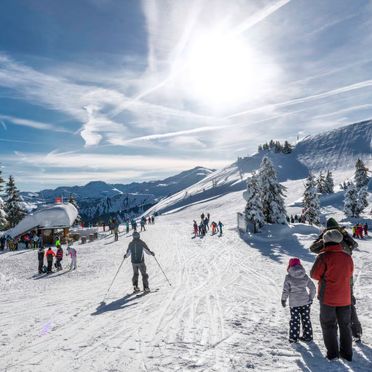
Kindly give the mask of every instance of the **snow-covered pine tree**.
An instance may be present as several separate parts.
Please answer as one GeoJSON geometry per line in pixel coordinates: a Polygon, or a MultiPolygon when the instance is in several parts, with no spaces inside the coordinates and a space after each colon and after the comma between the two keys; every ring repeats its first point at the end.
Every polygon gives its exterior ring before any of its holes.
{"type": "Polygon", "coordinates": [[[284,154],[288,154],[292,152],[292,145],[286,140],[284,143],[284,145],[282,151],[284,154]]]}
{"type": "Polygon", "coordinates": [[[284,200],[286,188],[278,182],[277,175],[272,163],[268,157],[263,157],[258,174],[258,184],[260,191],[264,217],[265,222],[272,223],[286,223],[286,211],[284,203],[284,200]]]}
{"type": "Polygon", "coordinates": [[[328,194],[334,193],[334,182],[332,172],[331,173],[328,169],[325,179],[324,192],[328,194]]]}
{"type": "Polygon", "coordinates": [[[19,192],[15,184],[13,176],[9,176],[8,184],[6,184],[5,197],[5,211],[7,215],[7,227],[11,228],[15,226],[25,216],[26,212],[23,208],[21,199],[19,195],[19,192]]]}
{"type": "Polygon", "coordinates": [[[253,224],[254,228],[254,233],[257,233],[260,227],[262,227],[264,223],[264,217],[262,209],[263,209],[262,204],[260,197],[260,191],[259,189],[257,175],[253,174],[252,176],[247,179],[247,190],[243,194],[244,199],[247,201],[245,209],[245,219],[247,224],[253,224]]]}
{"type": "Polygon", "coordinates": [[[353,182],[350,182],[350,183],[347,188],[345,193],[344,204],[344,213],[349,217],[358,217],[357,205],[358,203],[358,194],[355,186],[353,182]]]}
{"type": "Polygon", "coordinates": [[[355,169],[355,174],[354,176],[356,189],[358,190],[363,187],[368,185],[369,179],[369,177],[367,173],[368,169],[365,166],[364,162],[360,159],[358,159],[355,166],[356,170],[355,169]]]}
{"type": "Polygon", "coordinates": [[[320,172],[318,179],[316,181],[317,192],[323,194],[325,193],[325,187],[326,179],[322,172],[320,172]]]}
{"type": "Polygon", "coordinates": [[[303,213],[305,220],[309,222],[310,225],[320,225],[320,205],[318,196],[317,191],[317,183],[314,176],[310,173],[306,181],[305,185],[305,189],[303,197],[303,207],[304,211],[303,213]]]}
{"type": "Polygon", "coordinates": [[[367,186],[361,187],[357,194],[357,202],[356,213],[358,217],[364,210],[368,205],[368,191],[367,186]]]}
{"type": "Polygon", "coordinates": [[[3,192],[4,188],[4,184],[5,182],[2,176],[2,171],[0,166],[0,230],[2,230],[6,227],[7,223],[6,214],[4,208],[4,203],[2,198],[1,195],[3,192]]]}

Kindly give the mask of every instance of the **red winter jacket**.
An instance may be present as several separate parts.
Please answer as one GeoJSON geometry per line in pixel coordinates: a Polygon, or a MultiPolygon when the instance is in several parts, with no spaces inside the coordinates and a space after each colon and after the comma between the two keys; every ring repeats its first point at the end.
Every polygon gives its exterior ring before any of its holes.
{"type": "Polygon", "coordinates": [[[351,294],[353,270],[354,268],[352,257],[344,252],[341,244],[333,243],[327,243],[322,251],[317,258],[310,272],[311,278],[318,280],[318,297],[322,304],[335,307],[351,305],[351,294]]]}

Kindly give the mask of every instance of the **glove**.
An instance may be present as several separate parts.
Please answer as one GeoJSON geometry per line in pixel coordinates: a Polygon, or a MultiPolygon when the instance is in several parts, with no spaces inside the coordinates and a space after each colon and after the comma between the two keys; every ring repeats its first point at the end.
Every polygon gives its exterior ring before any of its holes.
{"type": "Polygon", "coordinates": [[[281,300],[282,307],[285,308],[286,306],[286,301],[285,300],[281,300]]]}

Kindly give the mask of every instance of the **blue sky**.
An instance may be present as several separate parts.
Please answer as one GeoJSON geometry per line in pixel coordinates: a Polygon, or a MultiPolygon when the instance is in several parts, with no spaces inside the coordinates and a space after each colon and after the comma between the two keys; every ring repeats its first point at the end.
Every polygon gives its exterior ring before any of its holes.
{"type": "Polygon", "coordinates": [[[367,0],[238,0],[230,2],[223,0],[151,0],[146,1],[90,0],[2,0],[0,6],[0,158],[5,176],[13,174],[20,189],[33,191],[63,185],[84,184],[92,180],[127,183],[132,181],[158,179],[198,165],[214,168],[220,168],[256,150],[258,144],[273,139],[294,141],[299,137],[372,118],[372,3],[367,0]]]}

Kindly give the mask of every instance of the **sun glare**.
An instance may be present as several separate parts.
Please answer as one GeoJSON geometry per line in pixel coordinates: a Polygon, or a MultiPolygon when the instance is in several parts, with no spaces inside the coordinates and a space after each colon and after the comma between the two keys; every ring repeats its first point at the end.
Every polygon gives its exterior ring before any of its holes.
{"type": "Polygon", "coordinates": [[[260,55],[248,46],[243,40],[238,37],[229,37],[219,33],[211,33],[201,37],[191,47],[187,58],[185,62],[186,66],[186,83],[194,98],[212,106],[225,105],[236,105],[242,102],[246,102],[264,93],[269,85],[273,75],[273,71],[268,66],[260,55]]]}

